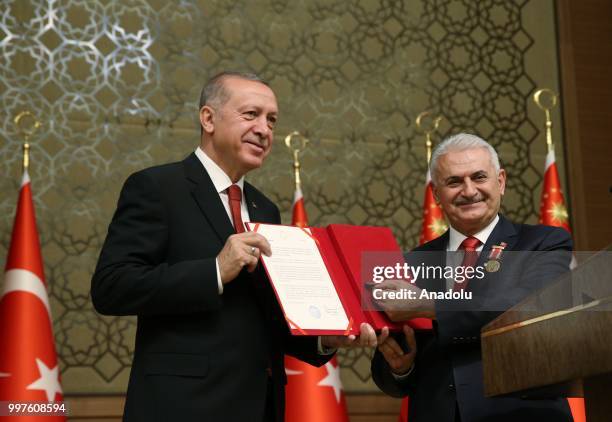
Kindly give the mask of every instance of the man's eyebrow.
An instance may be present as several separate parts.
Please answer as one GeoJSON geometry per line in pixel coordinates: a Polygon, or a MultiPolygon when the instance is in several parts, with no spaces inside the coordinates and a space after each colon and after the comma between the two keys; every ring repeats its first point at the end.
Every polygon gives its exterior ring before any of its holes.
{"type": "MultiPolygon", "coordinates": [[[[263,107],[259,105],[253,104],[246,104],[238,107],[238,111],[242,112],[248,110],[255,110],[259,112],[263,111],[263,107]]],[[[277,111],[273,111],[266,114],[271,115],[273,115],[278,116],[279,112],[277,111]]]]}
{"type": "MultiPolygon", "coordinates": [[[[454,182],[463,180],[463,177],[456,175],[452,175],[443,180],[446,183],[454,182]]],[[[484,170],[479,170],[469,175],[470,178],[477,177],[481,175],[487,176],[489,174],[484,170]]]]}
{"type": "Polygon", "coordinates": [[[453,175],[448,177],[443,181],[446,183],[457,181],[463,180],[462,179],[461,177],[456,175],[453,175]]]}

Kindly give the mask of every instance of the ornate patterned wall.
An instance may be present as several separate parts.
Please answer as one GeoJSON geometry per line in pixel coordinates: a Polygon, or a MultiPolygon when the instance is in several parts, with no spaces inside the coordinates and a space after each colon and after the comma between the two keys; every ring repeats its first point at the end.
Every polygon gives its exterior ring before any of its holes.
{"type": "MultiPolygon", "coordinates": [[[[418,113],[429,108],[444,116],[440,136],[459,131],[475,131],[497,146],[510,177],[504,212],[517,221],[535,222],[545,148],[541,127],[542,117],[529,98],[536,86],[558,87],[553,0],[348,0],[220,0],[216,1],[104,0],[3,0],[0,9],[0,85],[2,114],[0,118],[0,193],[0,263],[4,264],[19,183],[21,141],[11,120],[24,107],[35,112],[45,125],[33,141],[31,174],[66,392],[121,392],[125,389],[133,347],[134,319],[100,317],[93,310],[88,297],[89,281],[122,183],[130,172],[150,165],[181,159],[198,145],[197,100],[202,82],[213,73],[226,68],[256,71],[271,82],[280,99],[281,119],[277,134],[278,143],[265,168],[249,177],[280,205],[287,223],[292,193],[291,155],[280,142],[289,131],[299,129],[312,140],[303,157],[303,187],[313,225],[342,222],[391,226],[404,248],[414,246],[418,239],[425,168],[423,140],[412,123],[418,113]]],[[[345,386],[352,391],[370,390],[368,351],[356,350],[341,354],[345,386]]],[[[561,148],[557,148],[559,162],[564,163],[561,148]]]]}

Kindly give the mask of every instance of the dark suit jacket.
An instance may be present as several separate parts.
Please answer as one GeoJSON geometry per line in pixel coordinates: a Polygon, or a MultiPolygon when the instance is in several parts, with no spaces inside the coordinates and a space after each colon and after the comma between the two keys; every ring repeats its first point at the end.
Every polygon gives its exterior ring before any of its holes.
{"type": "MultiPolygon", "coordinates": [[[[92,298],[95,308],[104,315],[138,315],[135,351],[128,389],[124,421],[262,421],[267,391],[271,386],[278,422],[284,419],[284,354],[288,353],[316,365],[323,365],[330,357],[317,355],[316,338],[292,337],[261,266],[252,275],[243,270],[237,278],[225,286],[222,296],[218,292],[215,258],[234,229],[210,178],[194,153],[183,161],[146,169],[129,176],[123,188],[92,281],[92,298]]],[[[252,185],[245,183],[244,192],[251,220],[257,222],[281,223],[278,208],[252,185]]]]}
{"type": "MultiPolygon", "coordinates": [[[[566,399],[560,398],[529,400],[516,397],[484,398],[480,337],[480,331],[483,326],[534,291],[538,290],[567,270],[571,259],[572,242],[568,233],[561,229],[539,225],[514,224],[500,215],[500,220],[489,237],[476,265],[482,265],[488,257],[492,245],[507,242],[506,251],[558,251],[554,253],[514,254],[511,262],[503,262],[499,272],[487,274],[482,280],[472,279],[466,288],[474,294],[472,305],[461,304],[457,301],[436,301],[436,318],[433,331],[417,333],[417,355],[412,373],[404,380],[399,381],[394,378],[382,354],[377,351],[372,362],[372,373],[375,383],[387,394],[397,397],[409,396],[409,422],[433,421],[438,422],[454,422],[457,408],[463,422],[500,421],[566,421],[572,419],[566,399]]],[[[449,236],[447,232],[439,238],[427,243],[415,250],[425,252],[446,251],[449,236]]],[[[443,279],[425,287],[429,290],[446,291],[443,279]]],[[[444,264],[444,254],[429,253],[429,259],[444,264]]],[[[410,263],[411,257],[409,253],[406,258],[410,263]]]]}

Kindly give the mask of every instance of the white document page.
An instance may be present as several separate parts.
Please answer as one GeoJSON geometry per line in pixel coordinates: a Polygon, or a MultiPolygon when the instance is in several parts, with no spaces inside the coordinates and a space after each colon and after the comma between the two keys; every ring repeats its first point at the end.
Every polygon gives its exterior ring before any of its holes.
{"type": "MultiPolygon", "coordinates": [[[[292,328],[331,330],[345,330],[348,325],[348,319],[314,239],[309,235],[310,231],[299,227],[259,224],[257,232],[265,237],[271,245],[272,257],[261,256],[285,313],[292,328]]],[[[248,223],[252,230],[254,224],[248,223]]]]}

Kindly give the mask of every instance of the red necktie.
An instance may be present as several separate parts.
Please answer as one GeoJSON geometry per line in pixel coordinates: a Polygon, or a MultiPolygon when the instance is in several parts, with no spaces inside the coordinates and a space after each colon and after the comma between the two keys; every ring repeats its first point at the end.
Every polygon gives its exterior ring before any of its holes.
{"type": "MultiPolygon", "coordinates": [[[[461,266],[466,268],[469,267],[474,267],[478,258],[478,253],[475,249],[482,243],[477,238],[473,237],[468,237],[459,245],[459,250],[464,250],[464,256],[462,261],[461,266]]],[[[467,279],[460,283],[456,282],[453,287],[453,291],[460,291],[466,289],[469,280],[467,279]]]]}
{"type": "Polygon", "coordinates": [[[245,231],[244,226],[241,215],[241,203],[242,195],[240,187],[236,184],[232,184],[228,189],[229,203],[233,221],[236,233],[241,233],[245,231]]]}

